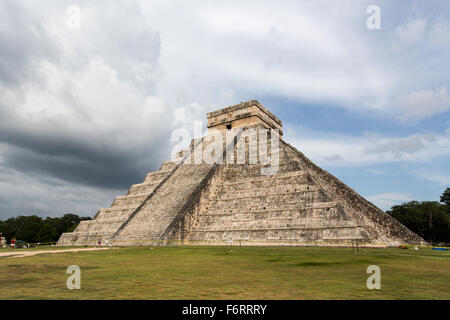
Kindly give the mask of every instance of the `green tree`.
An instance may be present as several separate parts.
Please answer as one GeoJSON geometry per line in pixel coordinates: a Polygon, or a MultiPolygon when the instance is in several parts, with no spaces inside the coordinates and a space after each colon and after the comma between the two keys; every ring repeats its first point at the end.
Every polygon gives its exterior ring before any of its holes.
{"type": "Polygon", "coordinates": [[[59,232],[64,233],[62,232],[66,232],[74,225],[78,225],[80,221],[80,217],[77,215],[69,213],[67,213],[61,218],[61,222],[59,232]]]}
{"type": "Polygon", "coordinates": [[[411,201],[400,205],[394,206],[387,213],[414,232],[416,233],[429,242],[450,242],[450,214],[447,206],[435,201],[425,201],[421,202],[415,201],[411,201]]]}
{"type": "Polygon", "coordinates": [[[8,219],[2,222],[2,223],[0,231],[3,235],[8,241],[12,238],[16,236],[17,230],[16,218],[10,218],[8,219]]]}
{"type": "Polygon", "coordinates": [[[38,242],[43,243],[56,242],[58,239],[60,235],[58,232],[55,224],[48,220],[49,219],[48,217],[40,227],[37,235],[38,241],[38,242]]]}
{"type": "Polygon", "coordinates": [[[7,239],[9,241],[14,238],[32,243],[37,243],[56,242],[63,232],[71,232],[77,227],[80,221],[92,219],[89,217],[80,217],[77,215],[68,213],[63,216],[54,218],[48,217],[44,219],[35,215],[33,216],[21,216],[14,218],[10,218],[4,221],[0,221],[0,231],[7,239]]]}
{"type": "Polygon", "coordinates": [[[31,216],[19,216],[16,220],[18,227],[16,235],[17,240],[23,240],[29,242],[39,242],[38,233],[42,223],[42,218],[35,215],[31,216]]]}
{"type": "Polygon", "coordinates": [[[450,206],[450,189],[448,186],[445,191],[443,193],[440,198],[440,202],[442,202],[449,206],[450,206]]]}

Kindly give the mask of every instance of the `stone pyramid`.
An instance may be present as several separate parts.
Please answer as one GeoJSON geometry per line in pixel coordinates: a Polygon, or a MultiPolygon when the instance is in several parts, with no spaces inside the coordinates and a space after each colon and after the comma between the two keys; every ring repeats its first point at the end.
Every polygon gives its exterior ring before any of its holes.
{"type": "Polygon", "coordinates": [[[104,243],[116,246],[144,245],[185,244],[227,245],[231,243],[242,245],[350,246],[356,242],[368,246],[382,246],[404,244],[425,244],[424,240],[361,196],[334,176],[319,167],[282,139],[282,122],[257,101],[253,100],[206,114],[208,121],[208,134],[202,138],[192,140],[189,148],[178,153],[178,157],[164,163],[158,171],[148,173],[143,182],[131,186],[126,195],[116,197],[109,209],[99,209],[93,220],[81,222],[73,233],[63,233],[57,244],[63,246],[95,245],[100,237],[104,243]]]}

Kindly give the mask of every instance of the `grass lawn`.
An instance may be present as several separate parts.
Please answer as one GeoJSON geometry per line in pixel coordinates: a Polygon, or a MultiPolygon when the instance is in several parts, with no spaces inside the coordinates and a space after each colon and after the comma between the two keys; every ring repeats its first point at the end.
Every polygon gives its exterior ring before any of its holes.
{"type": "Polygon", "coordinates": [[[21,258],[0,257],[0,299],[450,299],[450,253],[423,249],[419,251],[395,249],[363,249],[355,256],[350,248],[253,247],[232,247],[177,246],[173,247],[135,247],[86,252],[47,254],[21,258]],[[77,264],[81,269],[81,290],[68,290],[66,286],[66,267],[77,264]],[[367,275],[366,270],[369,265],[378,265],[381,269],[381,290],[368,290],[366,286],[367,275]]]}

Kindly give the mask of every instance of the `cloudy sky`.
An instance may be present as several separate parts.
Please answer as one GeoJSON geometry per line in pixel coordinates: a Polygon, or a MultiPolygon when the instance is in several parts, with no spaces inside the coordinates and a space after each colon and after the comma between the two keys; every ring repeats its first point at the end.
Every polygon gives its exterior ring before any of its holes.
{"type": "Polygon", "coordinates": [[[450,1],[282,1],[185,1],[150,1],[2,0],[0,4],[0,219],[18,215],[59,216],[68,212],[93,216],[100,207],[108,207],[115,196],[125,193],[131,184],[141,182],[148,171],[158,169],[162,161],[169,159],[172,146],[171,133],[178,128],[192,129],[192,121],[205,120],[205,112],[255,98],[283,120],[285,139],[306,155],[383,209],[408,200],[437,200],[450,181],[450,1]],[[368,30],[366,22],[370,15],[365,11],[369,5],[377,5],[381,11],[381,30],[368,30]]]}

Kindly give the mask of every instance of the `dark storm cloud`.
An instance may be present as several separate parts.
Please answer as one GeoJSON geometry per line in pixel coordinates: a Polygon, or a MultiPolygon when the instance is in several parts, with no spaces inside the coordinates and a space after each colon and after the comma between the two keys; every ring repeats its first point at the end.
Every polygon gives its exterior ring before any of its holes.
{"type": "Polygon", "coordinates": [[[142,180],[146,172],[157,169],[160,164],[162,158],[168,154],[167,137],[163,136],[144,145],[131,147],[120,144],[115,135],[108,137],[103,137],[102,132],[94,133],[94,139],[88,140],[64,132],[55,128],[53,132],[44,131],[37,127],[32,129],[3,127],[0,130],[0,141],[9,145],[8,151],[4,156],[4,166],[10,167],[16,170],[28,173],[36,171],[61,179],[82,184],[98,186],[105,188],[115,188],[128,186],[133,183],[137,183],[142,180]]]}
{"type": "Polygon", "coordinates": [[[156,157],[145,157],[147,161],[143,159],[136,159],[136,154],[125,154],[115,150],[97,149],[99,150],[84,150],[83,145],[76,146],[69,141],[59,149],[56,145],[49,153],[45,153],[45,150],[49,150],[49,146],[44,140],[41,145],[37,144],[33,147],[36,151],[16,147],[10,148],[10,152],[5,157],[4,162],[6,166],[25,173],[29,173],[38,172],[71,182],[105,188],[124,188],[134,183],[138,183],[143,180],[145,173],[152,169],[156,169],[160,159],[156,157]]]}
{"type": "Polygon", "coordinates": [[[157,170],[170,153],[170,134],[173,129],[171,110],[154,92],[162,72],[159,65],[160,35],[150,28],[141,13],[138,2],[121,0],[112,3],[108,1],[51,1],[44,2],[2,1],[0,5],[0,192],[0,219],[19,214],[57,215],[69,211],[92,215],[99,206],[107,206],[119,189],[122,193],[132,184],[141,182],[149,170],[157,170]],[[67,7],[74,4],[82,9],[82,29],[75,31],[66,29],[67,7]]]}

